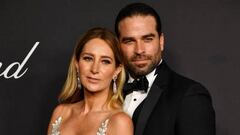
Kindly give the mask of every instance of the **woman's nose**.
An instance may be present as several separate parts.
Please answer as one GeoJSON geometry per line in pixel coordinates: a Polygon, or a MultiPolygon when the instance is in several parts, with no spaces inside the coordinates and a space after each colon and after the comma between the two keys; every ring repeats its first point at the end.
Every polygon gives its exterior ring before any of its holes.
{"type": "Polygon", "coordinates": [[[91,68],[91,72],[94,74],[98,73],[99,71],[99,65],[97,61],[94,61],[91,68]]]}

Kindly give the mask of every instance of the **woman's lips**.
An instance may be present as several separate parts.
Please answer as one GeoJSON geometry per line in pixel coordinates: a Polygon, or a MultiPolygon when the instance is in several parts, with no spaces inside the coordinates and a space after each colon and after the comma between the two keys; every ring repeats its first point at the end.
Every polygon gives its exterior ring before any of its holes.
{"type": "Polygon", "coordinates": [[[96,83],[100,81],[100,79],[92,77],[87,77],[88,81],[92,83],[96,83]]]}

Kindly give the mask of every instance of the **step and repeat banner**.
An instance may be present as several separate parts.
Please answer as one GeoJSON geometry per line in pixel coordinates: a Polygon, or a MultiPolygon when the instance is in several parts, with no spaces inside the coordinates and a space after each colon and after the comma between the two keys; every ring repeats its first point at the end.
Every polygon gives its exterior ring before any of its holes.
{"type": "MultiPolygon", "coordinates": [[[[81,34],[92,27],[99,26],[113,30],[114,22],[116,16],[119,10],[127,4],[135,1],[127,1],[123,0],[113,1],[96,1],[90,0],[86,1],[74,0],[1,0],[0,3],[0,135],[42,135],[46,133],[50,117],[54,108],[58,103],[57,99],[65,80],[71,55],[76,42],[81,34]]],[[[216,114],[217,135],[239,135],[240,107],[240,93],[239,89],[240,63],[240,52],[239,37],[240,25],[240,4],[238,0],[188,0],[182,1],[174,0],[170,1],[166,0],[148,0],[142,1],[154,7],[161,17],[165,36],[165,47],[164,58],[174,70],[183,75],[198,81],[208,88],[212,96],[214,106],[216,114]]]]}

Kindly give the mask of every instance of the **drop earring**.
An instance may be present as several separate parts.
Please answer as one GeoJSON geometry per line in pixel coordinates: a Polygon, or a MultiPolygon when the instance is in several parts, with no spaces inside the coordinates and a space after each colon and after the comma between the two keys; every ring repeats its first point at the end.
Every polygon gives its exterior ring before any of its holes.
{"type": "Polygon", "coordinates": [[[77,72],[77,85],[78,89],[81,89],[81,84],[79,74],[78,69],[77,72]]]}
{"type": "Polygon", "coordinates": [[[116,83],[117,77],[114,77],[113,80],[113,92],[114,94],[117,93],[117,87],[116,83]]]}

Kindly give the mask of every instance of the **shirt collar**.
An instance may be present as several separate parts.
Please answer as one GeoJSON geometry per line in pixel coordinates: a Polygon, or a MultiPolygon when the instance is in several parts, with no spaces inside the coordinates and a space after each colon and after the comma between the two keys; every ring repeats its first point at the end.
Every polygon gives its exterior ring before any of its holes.
{"type": "MultiPolygon", "coordinates": [[[[146,77],[149,83],[149,86],[151,86],[154,80],[157,75],[156,73],[155,75],[156,68],[154,68],[154,70],[150,72],[150,73],[146,75],[146,77]]],[[[134,80],[134,79],[129,73],[129,76],[128,83],[132,83],[134,80]]],[[[160,65],[162,63],[162,59],[161,59],[158,65],[160,65]]]]}

